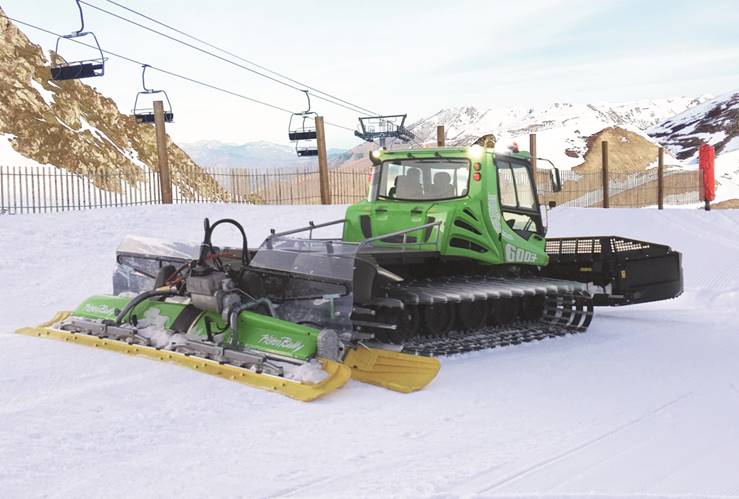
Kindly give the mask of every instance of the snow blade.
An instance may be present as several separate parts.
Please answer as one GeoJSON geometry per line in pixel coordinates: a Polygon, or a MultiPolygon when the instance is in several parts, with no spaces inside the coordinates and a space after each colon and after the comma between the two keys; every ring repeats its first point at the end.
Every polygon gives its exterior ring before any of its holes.
{"type": "Polygon", "coordinates": [[[351,372],[348,367],[334,361],[319,359],[327,375],[319,384],[309,384],[280,377],[256,372],[230,364],[223,364],[209,359],[156,348],[148,346],[131,344],[121,341],[109,339],[102,339],[94,336],[55,329],[53,325],[67,318],[71,312],[60,312],[55,315],[53,319],[36,327],[19,328],[16,333],[25,335],[49,338],[133,355],[142,356],[155,360],[170,362],[205,373],[247,385],[279,393],[300,401],[312,401],[341,387],[351,378],[351,372]]]}
{"type": "Polygon", "coordinates": [[[408,393],[422,389],[432,381],[440,369],[440,364],[437,359],[366,347],[361,345],[347,353],[344,364],[351,368],[351,375],[353,379],[404,393],[408,393]]]}

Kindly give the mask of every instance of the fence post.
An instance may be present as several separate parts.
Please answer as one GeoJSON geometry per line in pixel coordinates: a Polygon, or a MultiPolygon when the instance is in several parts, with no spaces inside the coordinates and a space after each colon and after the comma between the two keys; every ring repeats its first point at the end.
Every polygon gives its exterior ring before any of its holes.
{"type": "Polygon", "coordinates": [[[164,114],[163,101],[154,101],[155,128],[158,158],[158,165],[161,193],[161,202],[165,204],[172,204],[172,186],[168,160],[167,145],[164,114]]]}
{"type": "Polygon", "coordinates": [[[658,198],[658,209],[660,210],[664,209],[664,148],[659,146],[658,153],[658,184],[657,182],[658,190],[657,194],[658,198]]]}
{"type": "Polygon", "coordinates": [[[537,164],[537,137],[536,133],[531,133],[529,137],[529,149],[531,166],[531,170],[536,178],[537,164]]]}
{"type": "Polygon", "coordinates": [[[325,137],[324,120],[322,116],[316,116],[315,121],[317,139],[319,174],[320,196],[322,204],[331,204],[331,196],[328,169],[327,160],[326,142],[325,137]]]}
{"type": "Polygon", "coordinates": [[[437,146],[440,147],[445,147],[445,129],[444,125],[438,125],[437,128],[437,146]]]}
{"type": "Polygon", "coordinates": [[[608,159],[608,141],[602,141],[602,177],[603,199],[603,208],[609,208],[609,182],[608,159]]]}

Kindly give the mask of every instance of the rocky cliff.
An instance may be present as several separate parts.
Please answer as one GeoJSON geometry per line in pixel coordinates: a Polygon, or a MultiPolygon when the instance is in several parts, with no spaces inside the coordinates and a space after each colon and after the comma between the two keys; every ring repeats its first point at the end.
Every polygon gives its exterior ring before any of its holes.
{"type": "Polygon", "coordinates": [[[648,130],[649,134],[673,152],[678,159],[689,159],[695,156],[702,143],[714,145],[717,155],[739,150],[739,92],[732,92],[717,97],[701,104],[667,120],[648,130]]]}
{"type": "MultiPolygon", "coordinates": [[[[146,170],[157,170],[157,152],[153,125],[138,124],[132,116],[121,113],[114,102],[91,87],[79,81],[51,81],[49,68],[50,62],[39,45],[34,44],[11,22],[0,8],[0,136],[0,140],[8,140],[17,153],[40,164],[47,164],[86,176],[94,180],[97,186],[109,190],[121,189],[121,181],[133,183],[143,180],[146,170]]],[[[224,200],[228,196],[216,182],[191,160],[189,156],[168,138],[168,153],[173,184],[183,198],[189,198],[196,194],[215,200],[224,200]]],[[[52,53],[48,57],[58,57],[52,53]]]]}

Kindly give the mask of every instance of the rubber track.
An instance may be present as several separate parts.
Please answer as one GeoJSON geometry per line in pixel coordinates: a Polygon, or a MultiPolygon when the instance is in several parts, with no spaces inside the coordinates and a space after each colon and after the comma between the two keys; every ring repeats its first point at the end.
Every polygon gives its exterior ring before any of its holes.
{"type": "Polygon", "coordinates": [[[416,281],[395,289],[395,294],[408,304],[456,303],[481,299],[501,299],[540,295],[546,296],[543,314],[539,320],[518,321],[498,326],[491,326],[471,332],[455,331],[444,337],[417,336],[404,342],[402,352],[431,356],[442,356],[512,345],[586,331],[593,317],[593,300],[583,285],[576,282],[534,277],[523,279],[476,277],[457,277],[443,281],[427,280],[423,282],[416,281]]]}

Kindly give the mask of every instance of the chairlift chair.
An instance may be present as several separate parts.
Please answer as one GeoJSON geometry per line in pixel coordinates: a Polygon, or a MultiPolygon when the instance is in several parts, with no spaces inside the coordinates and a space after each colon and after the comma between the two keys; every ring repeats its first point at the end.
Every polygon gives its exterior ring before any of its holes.
{"type": "Polygon", "coordinates": [[[305,111],[293,113],[290,118],[288,129],[288,137],[291,142],[295,142],[297,157],[309,157],[318,155],[317,143],[313,142],[305,143],[307,141],[315,141],[317,138],[317,131],[315,125],[316,112],[311,111],[311,104],[308,90],[303,90],[306,96],[308,103],[308,107],[305,111]]]}
{"type": "Polygon", "coordinates": [[[166,92],[167,91],[150,89],[146,85],[145,76],[146,70],[149,65],[145,64],[142,67],[142,84],[143,90],[137,93],[134,105],[133,114],[138,123],[155,123],[155,114],[153,108],[139,107],[139,98],[143,96],[149,96],[157,94],[162,94],[166,102],[166,107],[164,111],[164,120],[167,124],[173,122],[173,113],[171,103],[166,92]]]}
{"type": "Polygon", "coordinates": [[[412,141],[416,136],[405,127],[406,114],[400,115],[391,115],[359,117],[359,130],[354,131],[354,135],[368,142],[373,142],[378,138],[381,146],[384,147],[387,138],[396,138],[404,142],[412,141]]]}
{"type": "Polygon", "coordinates": [[[99,58],[88,59],[71,62],[61,62],[56,64],[52,64],[51,71],[52,79],[56,81],[72,80],[93,77],[103,76],[105,71],[105,63],[106,59],[96,36],[93,32],[88,32],[84,31],[84,20],[82,8],[80,4],[80,0],[76,0],[80,15],[81,26],[79,30],[67,35],[60,36],[57,40],[55,49],[55,53],[59,56],[59,49],[60,43],[63,39],[70,40],[86,37],[91,37],[100,55],[99,58]]]}
{"type": "Polygon", "coordinates": [[[296,146],[296,152],[298,157],[313,157],[318,156],[318,151],[317,146],[314,145],[310,146],[296,146]]]}

